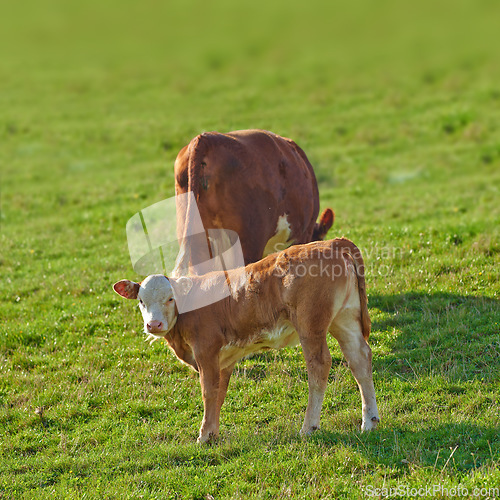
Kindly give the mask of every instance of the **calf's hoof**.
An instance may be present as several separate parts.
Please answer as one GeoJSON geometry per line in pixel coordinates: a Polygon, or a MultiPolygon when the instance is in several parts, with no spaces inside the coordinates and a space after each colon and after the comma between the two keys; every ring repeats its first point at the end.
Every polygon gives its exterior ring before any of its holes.
{"type": "Polygon", "coordinates": [[[379,417],[375,416],[373,416],[370,420],[364,421],[363,422],[361,427],[361,431],[364,432],[370,431],[376,429],[380,421],[379,417]]]}
{"type": "Polygon", "coordinates": [[[218,436],[219,435],[213,432],[209,432],[209,433],[200,434],[197,440],[198,445],[199,444],[209,444],[213,443],[217,440],[218,436]]]}
{"type": "Polygon", "coordinates": [[[302,427],[299,433],[303,437],[308,436],[312,434],[316,431],[319,430],[319,426],[309,426],[307,427],[302,427]]]}

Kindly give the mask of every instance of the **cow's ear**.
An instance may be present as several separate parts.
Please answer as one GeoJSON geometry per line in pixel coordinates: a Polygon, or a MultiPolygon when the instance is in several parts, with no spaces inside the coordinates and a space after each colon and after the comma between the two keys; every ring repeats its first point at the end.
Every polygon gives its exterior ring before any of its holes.
{"type": "Polygon", "coordinates": [[[140,286],[140,284],[129,280],[121,280],[113,285],[114,291],[123,297],[129,299],[137,299],[140,286]]]}

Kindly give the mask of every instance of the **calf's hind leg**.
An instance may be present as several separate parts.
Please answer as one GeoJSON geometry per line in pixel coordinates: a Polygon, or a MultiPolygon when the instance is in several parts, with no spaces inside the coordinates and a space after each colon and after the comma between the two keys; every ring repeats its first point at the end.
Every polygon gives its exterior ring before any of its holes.
{"type": "Polygon", "coordinates": [[[305,435],[310,434],[315,430],[319,429],[320,415],[332,360],[326,340],[326,329],[315,333],[307,332],[299,335],[306,363],[308,375],[308,385],[309,389],[308,404],[303,425],[300,434],[305,435]]]}
{"type": "Polygon", "coordinates": [[[334,320],[329,330],[337,340],[360,390],[362,401],[362,423],[361,430],[366,431],[374,429],[379,422],[379,417],[376,400],[372,374],[372,351],[362,334],[358,319],[353,317],[349,311],[347,311],[334,320]]]}

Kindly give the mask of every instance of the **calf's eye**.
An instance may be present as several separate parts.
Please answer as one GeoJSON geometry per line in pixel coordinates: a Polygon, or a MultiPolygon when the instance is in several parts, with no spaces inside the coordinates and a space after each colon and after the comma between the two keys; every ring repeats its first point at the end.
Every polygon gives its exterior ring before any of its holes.
{"type": "Polygon", "coordinates": [[[170,298],[169,298],[167,302],[169,303],[173,302],[174,298],[172,297],[170,298]]]}

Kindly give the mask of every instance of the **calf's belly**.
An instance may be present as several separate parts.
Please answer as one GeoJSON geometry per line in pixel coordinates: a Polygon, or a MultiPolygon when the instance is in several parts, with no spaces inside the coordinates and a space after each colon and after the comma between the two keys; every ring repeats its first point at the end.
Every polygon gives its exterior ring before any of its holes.
{"type": "Polygon", "coordinates": [[[279,349],[298,345],[299,339],[297,332],[291,323],[286,320],[280,320],[273,329],[260,331],[255,337],[244,342],[241,341],[228,344],[221,349],[219,355],[219,360],[220,368],[222,369],[247,356],[272,349],[279,349]]]}

